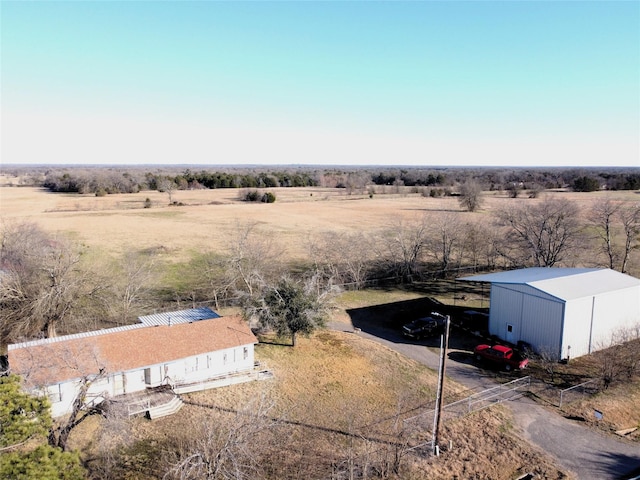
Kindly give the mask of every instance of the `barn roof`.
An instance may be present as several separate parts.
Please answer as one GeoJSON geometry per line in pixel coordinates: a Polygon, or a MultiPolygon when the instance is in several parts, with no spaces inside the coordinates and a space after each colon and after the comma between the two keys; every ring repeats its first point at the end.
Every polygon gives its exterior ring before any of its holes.
{"type": "Polygon", "coordinates": [[[585,268],[556,268],[540,267],[538,268],[530,268],[458,278],[463,281],[486,282],[498,284],[525,284],[563,300],[568,300],[596,295],[617,290],[640,286],[640,280],[625,274],[609,269],[585,268]]]}
{"type": "Polygon", "coordinates": [[[239,315],[209,319],[188,323],[149,326],[142,324],[134,325],[129,328],[119,328],[10,345],[8,354],[11,371],[21,375],[34,385],[49,385],[105,371],[109,373],[122,372],[164,363],[219,350],[257,343],[256,338],[245,321],[239,315]]]}

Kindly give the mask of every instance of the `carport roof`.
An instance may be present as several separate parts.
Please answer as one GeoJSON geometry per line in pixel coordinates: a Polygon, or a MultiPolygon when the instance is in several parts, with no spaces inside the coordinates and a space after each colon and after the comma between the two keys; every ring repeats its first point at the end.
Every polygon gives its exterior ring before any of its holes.
{"type": "Polygon", "coordinates": [[[487,282],[498,284],[525,284],[563,300],[570,300],[617,290],[640,286],[640,280],[625,274],[608,269],[586,268],[550,268],[541,267],[537,268],[530,268],[458,278],[462,281],[487,282]]]}

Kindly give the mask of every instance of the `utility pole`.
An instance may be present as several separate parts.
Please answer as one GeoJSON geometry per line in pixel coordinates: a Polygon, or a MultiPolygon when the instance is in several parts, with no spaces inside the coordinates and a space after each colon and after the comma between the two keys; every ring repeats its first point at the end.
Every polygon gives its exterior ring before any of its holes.
{"type": "Polygon", "coordinates": [[[432,450],[434,454],[439,455],[439,450],[438,444],[439,436],[440,421],[443,399],[443,391],[445,374],[446,360],[446,351],[448,347],[448,342],[450,322],[450,316],[447,314],[445,321],[445,326],[444,333],[441,337],[440,357],[439,370],[439,374],[434,421],[432,444],[432,450]]]}

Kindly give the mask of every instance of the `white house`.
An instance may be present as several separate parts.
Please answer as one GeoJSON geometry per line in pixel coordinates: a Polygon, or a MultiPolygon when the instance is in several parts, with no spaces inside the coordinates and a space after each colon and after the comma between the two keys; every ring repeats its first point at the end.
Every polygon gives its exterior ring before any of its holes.
{"type": "Polygon", "coordinates": [[[465,277],[458,280],[491,283],[489,327],[489,333],[514,344],[521,340],[528,343],[537,351],[545,351],[562,359],[573,358],[590,353],[609,344],[613,334],[621,330],[640,326],[640,279],[608,269],[580,268],[527,268],[517,270],[465,277]]]}
{"type": "Polygon", "coordinates": [[[140,317],[138,324],[14,344],[8,346],[8,361],[11,372],[21,375],[30,389],[47,394],[52,401],[52,416],[57,417],[70,412],[82,381],[91,379],[86,402],[98,403],[104,399],[167,385],[177,393],[212,388],[217,380],[234,376],[241,381],[249,380],[255,368],[254,345],[258,342],[246,322],[237,316],[221,317],[207,307],[140,317]]]}

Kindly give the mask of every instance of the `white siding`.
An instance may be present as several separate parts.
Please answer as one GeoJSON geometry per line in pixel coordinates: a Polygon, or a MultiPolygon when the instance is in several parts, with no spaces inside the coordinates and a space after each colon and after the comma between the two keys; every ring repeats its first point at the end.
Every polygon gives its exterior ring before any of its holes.
{"type": "Polygon", "coordinates": [[[512,339],[514,343],[521,340],[530,344],[537,350],[545,349],[555,354],[560,355],[563,303],[551,296],[525,285],[497,285],[492,285],[489,332],[505,340],[508,338],[507,331],[507,324],[513,325],[512,339]]]}
{"type": "MultiPolygon", "coordinates": [[[[88,392],[87,401],[93,400],[97,403],[105,397],[112,396],[144,390],[148,386],[157,386],[163,383],[192,383],[204,381],[230,374],[252,371],[254,367],[254,344],[241,346],[190,357],[173,362],[162,364],[125,372],[117,372],[93,382],[88,392]]],[[[78,393],[78,380],[47,386],[43,392],[51,399],[52,405],[51,409],[53,417],[57,417],[70,413],[74,399],[78,393]]]]}
{"type": "Polygon", "coordinates": [[[139,370],[130,371],[125,373],[125,377],[126,393],[129,393],[146,390],[146,386],[144,372],[144,368],[139,370]]]}
{"type": "Polygon", "coordinates": [[[546,299],[539,296],[527,296],[524,297],[523,305],[521,337],[518,339],[529,343],[537,352],[547,352],[560,358],[561,350],[562,328],[562,323],[564,303],[555,299],[546,299]]]}
{"type": "Polygon", "coordinates": [[[564,328],[562,351],[562,358],[572,357],[573,358],[590,353],[592,340],[592,333],[591,322],[594,299],[594,297],[585,297],[583,298],[574,300],[567,302],[565,311],[564,328]]]}
{"type": "Polygon", "coordinates": [[[593,335],[593,344],[596,349],[601,348],[610,343],[612,339],[612,335],[615,337],[620,330],[632,328],[636,327],[640,325],[640,288],[633,288],[606,293],[597,296],[594,308],[593,335]]]}

